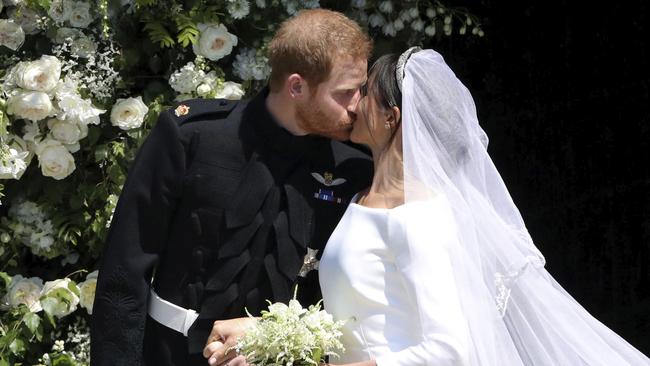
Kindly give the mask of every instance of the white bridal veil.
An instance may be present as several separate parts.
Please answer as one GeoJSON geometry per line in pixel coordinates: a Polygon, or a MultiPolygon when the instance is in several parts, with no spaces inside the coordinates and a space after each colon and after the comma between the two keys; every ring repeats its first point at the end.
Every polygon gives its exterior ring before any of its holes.
{"type": "MultiPolygon", "coordinates": [[[[564,290],[544,269],[545,259],[532,241],[520,214],[487,151],[487,136],[479,125],[473,100],[469,92],[446,64],[441,55],[432,50],[423,50],[412,54],[403,68],[404,76],[402,86],[404,174],[406,202],[426,200],[433,195],[444,197],[449,204],[458,240],[448,246],[457,292],[466,324],[465,335],[466,363],[473,366],[548,365],[604,365],[650,365],[649,359],[593,317],[564,290]]],[[[423,230],[406,230],[414,235],[423,230]]],[[[435,233],[429,239],[434,246],[435,233]]],[[[435,279],[422,279],[434,283],[435,279]]]]}

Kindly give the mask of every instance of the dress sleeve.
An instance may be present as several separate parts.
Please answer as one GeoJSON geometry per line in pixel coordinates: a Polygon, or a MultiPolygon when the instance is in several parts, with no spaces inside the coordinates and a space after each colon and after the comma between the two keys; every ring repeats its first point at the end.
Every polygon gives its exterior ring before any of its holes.
{"type": "Polygon", "coordinates": [[[166,239],[177,200],[181,193],[186,159],[185,148],[178,125],[167,111],[161,114],[156,124],[141,147],[131,167],[117,205],[102,256],[91,323],[91,362],[93,366],[114,365],[143,365],[143,342],[149,290],[154,268],[166,239]]]}
{"type": "Polygon", "coordinates": [[[450,259],[449,250],[457,241],[456,231],[451,212],[444,200],[437,199],[433,201],[413,203],[397,209],[389,222],[389,245],[394,252],[396,266],[403,279],[405,289],[404,294],[409,297],[414,305],[412,317],[419,317],[419,329],[411,329],[419,335],[420,342],[404,349],[376,358],[377,366],[446,366],[467,365],[467,350],[468,334],[459,299],[450,259]]]}

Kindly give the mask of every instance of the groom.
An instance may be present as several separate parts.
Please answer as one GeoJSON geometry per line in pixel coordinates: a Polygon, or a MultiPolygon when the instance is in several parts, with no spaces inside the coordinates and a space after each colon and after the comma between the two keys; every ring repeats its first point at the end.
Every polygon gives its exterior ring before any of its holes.
{"type": "Polygon", "coordinates": [[[366,155],[340,142],[348,139],[361,86],[366,80],[367,59],[371,50],[371,41],[358,25],[339,13],[318,9],[303,11],[283,24],[269,46],[269,59],[273,70],[269,85],[250,101],[190,100],[162,113],[135,160],[117,206],[101,262],[91,327],[91,365],[149,365],[164,366],[207,365],[202,353],[215,320],[243,317],[246,309],[256,315],[266,307],[266,300],[287,302],[291,297],[293,286],[299,285],[298,296],[304,304],[315,303],[320,296],[316,269],[323,247],[354,193],[369,185],[373,166],[366,155]]]}

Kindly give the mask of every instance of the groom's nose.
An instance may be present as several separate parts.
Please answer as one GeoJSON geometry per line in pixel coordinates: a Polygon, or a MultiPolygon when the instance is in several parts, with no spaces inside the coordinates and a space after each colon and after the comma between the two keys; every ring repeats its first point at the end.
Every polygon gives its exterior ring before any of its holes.
{"type": "Polygon", "coordinates": [[[349,103],[347,108],[348,112],[352,114],[356,113],[357,108],[358,104],[361,99],[361,94],[360,89],[357,89],[354,95],[351,99],[349,103]]]}

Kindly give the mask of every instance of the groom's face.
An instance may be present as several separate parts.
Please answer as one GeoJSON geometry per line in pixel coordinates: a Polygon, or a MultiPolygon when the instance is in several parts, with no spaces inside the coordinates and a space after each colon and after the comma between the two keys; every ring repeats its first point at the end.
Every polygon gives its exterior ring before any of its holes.
{"type": "Polygon", "coordinates": [[[360,88],[366,81],[367,60],[363,59],[355,59],[349,56],[341,57],[334,63],[328,79],[319,84],[316,90],[310,90],[310,98],[297,105],[297,118],[303,129],[309,133],[323,136],[339,140],[348,140],[353,124],[356,119],[356,107],[360,97],[360,88]]]}

